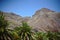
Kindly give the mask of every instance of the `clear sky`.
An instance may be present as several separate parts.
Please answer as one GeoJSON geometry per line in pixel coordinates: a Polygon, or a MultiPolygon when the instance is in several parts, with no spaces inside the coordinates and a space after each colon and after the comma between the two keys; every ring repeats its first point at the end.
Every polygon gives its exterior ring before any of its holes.
{"type": "Polygon", "coordinates": [[[32,16],[35,12],[35,11],[40,9],[43,8],[47,8],[55,11],[60,12],[60,0],[0,0],[0,10],[6,12],[12,12],[18,14],[16,15],[20,15],[24,17],[25,16],[32,16]]]}

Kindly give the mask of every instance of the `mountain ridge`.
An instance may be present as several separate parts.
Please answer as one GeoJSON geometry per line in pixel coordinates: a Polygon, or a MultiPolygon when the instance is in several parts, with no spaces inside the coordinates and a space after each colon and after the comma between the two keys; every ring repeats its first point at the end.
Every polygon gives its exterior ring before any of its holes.
{"type": "Polygon", "coordinates": [[[17,15],[13,13],[10,14],[10,13],[1,12],[5,15],[5,19],[8,20],[9,24],[10,23],[9,27],[12,28],[14,28],[21,25],[22,21],[24,21],[28,23],[28,25],[30,25],[33,29],[33,30],[46,32],[47,31],[59,31],[60,33],[60,12],[56,12],[46,8],[42,8],[42,9],[36,11],[34,15],[31,17],[24,17],[17,15]]]}

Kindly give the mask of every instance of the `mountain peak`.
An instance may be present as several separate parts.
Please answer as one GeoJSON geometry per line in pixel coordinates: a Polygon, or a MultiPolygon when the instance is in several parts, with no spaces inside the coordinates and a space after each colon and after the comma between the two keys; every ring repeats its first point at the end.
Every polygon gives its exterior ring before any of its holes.
{"type": "Polygon", "coordinates": [[[50,10],[47,8],[42,8],[39,10],[50,10]]]}
{"type": "Polygon", "coordinates": [[[37,10],[33,16],[35,15],[44,14],[48,13],[49,12],[56,12],[54,11],[53,11],[47,8],[42,8],[38,10],[37,10]]]}
{"type": "Polygon", "coordinates": [[[47,12],[55,12],[47,8],[41,8],[40,11],[47,12]]]}
{"type": "Polygon", "coordinates": [[[45,14],[49,12],[55,12],[47,8],[40,8],[42,9],[37,10],[33,16],[35,15],[44,14],[45,14]]]}

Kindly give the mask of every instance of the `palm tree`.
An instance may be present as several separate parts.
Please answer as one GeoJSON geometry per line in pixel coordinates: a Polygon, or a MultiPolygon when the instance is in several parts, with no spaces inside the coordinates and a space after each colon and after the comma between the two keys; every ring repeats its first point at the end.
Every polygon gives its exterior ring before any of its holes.
{"type": "Polygon", "coordinates": [[[18,30],[17,33],[19,34],[20,38],[20,40],[33,40],[32,35],[33,35],[31,29],[31,28],[26,22],[22,22],[22,25],[20,27],[14,28],[18,30]]]}
{"type": "Polygon", "coordinates": [[[0,12],[0,40],[13,40],[12,35],[8,32],[7,28],[8,24],[7,20],[4,19],[4,16],[2,12],[0,12]]]}
{"type": "Polygon", "coordinates": [[[49,32],[48,31],[47,36],[49,39],[50,40],[60,40],[60,33],[58,32],[49,32]]]}
{"type": "Polygon", "coordinates": [[[35,33],[35,40],[48,40],[47,35],[46,37],[47,34],[43,32],[39,32],[35,33]]]}

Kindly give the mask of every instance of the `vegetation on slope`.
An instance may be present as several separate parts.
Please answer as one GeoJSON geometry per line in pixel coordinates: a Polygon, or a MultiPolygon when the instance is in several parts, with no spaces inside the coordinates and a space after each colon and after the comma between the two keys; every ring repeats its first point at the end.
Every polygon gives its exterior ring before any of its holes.
{"type": "Polygon", "coordinates": [[[4,17],[3,13],[0,13],[0,40],[60,40],[60,33],[58,32],[51,32],[49,31],[45,33],[43,32],[32,32],[32,28],[25,22],[22,22],[22,25],[18,27],[17,27],[13,30],[6,28],[8,27],[8,23],[7,20],[4,19],[4,17]]]}
{"type": "Polygon", "coordinates": [[[4,19],[4,16],[2,12],[0,14],[0,40],[13,40],[12,34],[11,34],[7,28],[8,24],[7,20],[4,19]]]}

